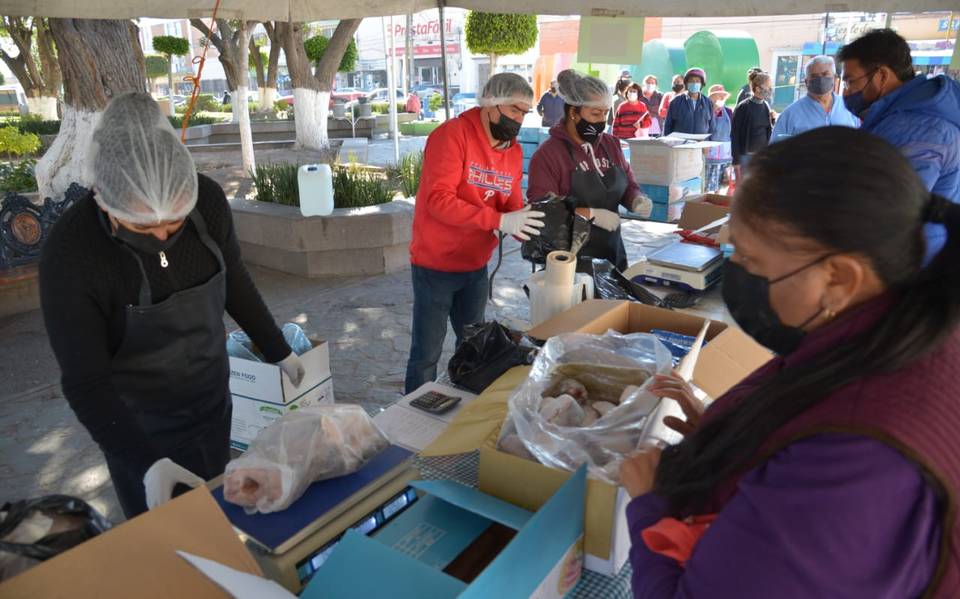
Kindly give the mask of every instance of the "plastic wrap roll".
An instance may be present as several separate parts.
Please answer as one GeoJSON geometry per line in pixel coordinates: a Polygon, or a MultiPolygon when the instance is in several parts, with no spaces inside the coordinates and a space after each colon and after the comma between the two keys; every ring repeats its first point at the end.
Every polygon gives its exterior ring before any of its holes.
{"type": "Polygon", "coordinates": [[[547,274],[545,270],[532,275],[525,287],[529,295],[531,326],[536,326],[580,303],[585,299],[592,299],[594,294],[593,279],[588,275],[576,273],[573,282],[565,286],[551,285],[546,282],[547,274]]]}
{"type": "Polygon", "coordinates": [[[577,262],[576,256],[570,252],[564,251],[554,251],[548,254],[546,261],[546,276],[545,283],[550,286],[559,287],[565,289],[569,288],[573,285],[577,262]]]}

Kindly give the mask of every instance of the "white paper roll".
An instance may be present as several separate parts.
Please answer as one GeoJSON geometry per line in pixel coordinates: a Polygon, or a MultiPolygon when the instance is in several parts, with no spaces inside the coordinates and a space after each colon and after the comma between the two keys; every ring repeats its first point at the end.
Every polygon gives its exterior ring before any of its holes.
{"type": "Polygon", "coordinates": [[[576,274],[575,283],[565,287],[547,284],[547,273],[543,271],[533,274],[526,285],[529,294],[531,326],[536,326],[580,303],[585,298],[590,300],[593,296],[593,281],[589,275],[576,274]]]}
{"type": "Polygon", "coordinates": [[[570,288],[573,284],[576,271],[577,260],[575,255],[566,251],[555,251],[549,253],[546,259],[546,284],[552,286],[564,288],[570,288]]]}

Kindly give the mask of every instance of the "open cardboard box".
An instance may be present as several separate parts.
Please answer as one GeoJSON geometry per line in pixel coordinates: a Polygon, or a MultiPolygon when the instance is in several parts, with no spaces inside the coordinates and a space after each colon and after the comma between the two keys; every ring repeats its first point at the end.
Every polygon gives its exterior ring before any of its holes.
{"type": "Polygon", "coordinates": [[[564,480],[559,489],[534,513],[453,481],[418,481],[411,483],[423,496],[382,530],[370,537],[349,530],[300,595],[305,599],[328,597],[343,599],[389,597],[394,599],[451,598],[536,597],[540,599],[561,599],[574,587],[582,572],[583,520],[572,515],[583,513],[586,469],[581,467],[575,474],[564,473],[564,480]]]}
{"type": "Polygon", "coordinates": [[[229,596],[175,552],[180,550],[221,563],[239,571],[260,576],[260,569],[206,488],[199,487],[32,568],[0,585],[0,596],[14,598],[40,598],[103,599],[135,597],[142,599],[177,597],[188,598],[220,598],[229,596]]]}
{"type": "MultiPolygon", "coordinates": [[[[681,230],[695,231],[729,215],[731,211],[730,197],[718,194],[706,193],[686,199],[678,225],[681,230]]],[[[698,235],[715,239],[718,244],[729,243],[729,223],[725,224],[703,231],[698,235]]]]}
{"type": "MultiPolygon", "coordinates": [[[[529,510],[539,509],[562,484],[570,474],[496,450],[496,444],[501,426],[507,415],[507,406],[510,395],[526,378],[530,368],[515,368],[504,375],[462,411],[441,436],[423,451],[423,455],[435,456],[469,452],[475,450],[480,451],[479,490],[529,510]]],[[[696,336],[705,320],[696,316],[624,301],[589,300],[531,330],[528,334],[541,340],[563,333],[578,332],[601,335],[612,329],[622,333],[647,332],[655,328],[696,336]]],[[[585,567],[605,575],[615,575],[627,559],[630,543],[625,517],[625,509],[629,499],[621,489],[597,480],[589,480],[585,506],[585,567]]],[[[714,320],[706,336],[708,343],[701,351],[691,382],[715,399],[771,358],[770,353],[736,328],[714,320]]]]}

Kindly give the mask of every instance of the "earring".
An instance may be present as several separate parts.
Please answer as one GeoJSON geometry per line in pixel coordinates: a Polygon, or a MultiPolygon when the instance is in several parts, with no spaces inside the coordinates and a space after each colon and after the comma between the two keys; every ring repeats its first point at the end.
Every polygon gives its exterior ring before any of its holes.
{"type": "Polygon", "coordinates": [[[836,316],[836,312],[829,308],[824,308],[824,316],[827,320],[831,320],[832,319],[836,316]]]}

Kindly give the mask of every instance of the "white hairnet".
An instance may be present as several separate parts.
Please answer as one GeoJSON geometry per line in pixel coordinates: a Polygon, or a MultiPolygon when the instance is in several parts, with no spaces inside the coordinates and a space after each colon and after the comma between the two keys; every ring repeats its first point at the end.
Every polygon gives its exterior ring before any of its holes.
{"type": "Polygon", "coordinates": [[[573,106],[607,109],[612,108],[612,94],[606,83],[596,77],[583,75],[571,68],[560,73],[557,77],[559,94],[566,104],[573,106]]]}
{"type": "Polygon", "coordinates": [[[533,104],[534,96],[533,89],[525,79],[516,73],[499,73],[492,76],[484,87],[477,104],[484,107],[512,104],[519,102],[533,104]]]}
{"type": "Polygon", "coordinates": [[[92,182],[98,204],[113,216],[135,224],[149,225],[182,219],[190,213],[197,201],[197,173],[192,157],[167,119],[162,115],[158,105],[149,94],[133,92],[118,96],[110,102],[93,133],[87,164],[87,180],[92,182]]]}

